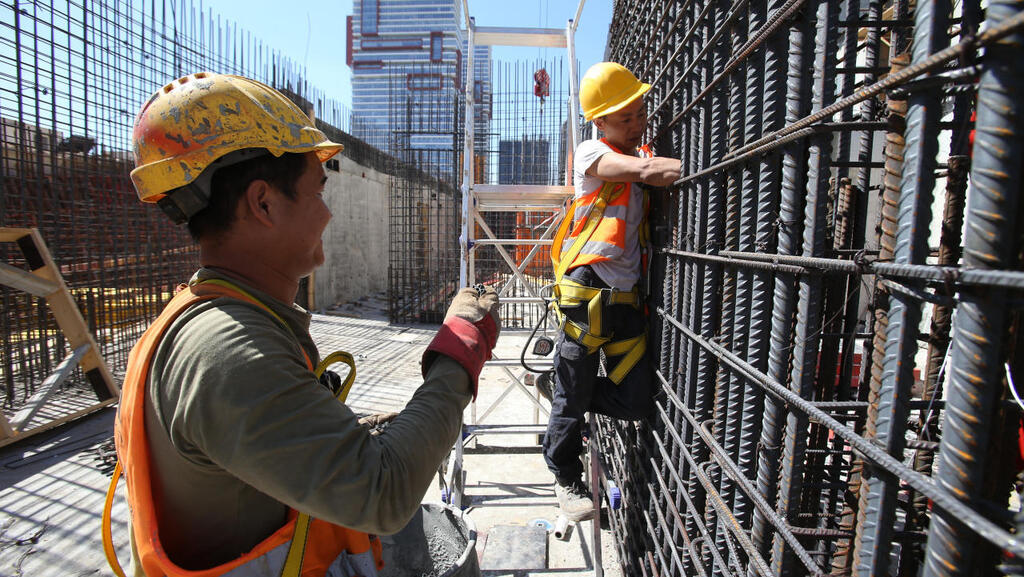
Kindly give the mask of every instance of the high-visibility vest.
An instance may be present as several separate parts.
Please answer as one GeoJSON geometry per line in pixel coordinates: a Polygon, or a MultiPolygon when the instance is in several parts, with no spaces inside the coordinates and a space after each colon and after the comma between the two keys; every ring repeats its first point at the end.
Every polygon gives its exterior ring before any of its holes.
{"type": "MultiPolygon", "coordinates": [[[[565,272],[579,266],[612,260],[625,253],[627,237],[627,218],[633,183],[606,182],[596,190],[572,200],[553,240],[551,255],[557,283],[565,272]]],[[[638,232],[641,247],[646,247],[647,242],[646,221],[648,199],[646,192],[643,197],[643,221],[638,232]]],[[[641,157],[653,157],[649,146],[644,146],[639,149],[641,157]]],[[[619,154],[623,153],[602,137],[601,142],[619,154]]]]}
{"type": "MultiPolygon", "coordinates": [[[[187,309],[198,302],[221,297],[236,298],[259,306],[283,324],[282,319],[256,298],[230,283],[214,280],[182,288],[143,335],[130,353],[115,428],[115,440],[119,464],[124,470],[135,543],[142,568],[147,576],[190,577],[211,577],[229,574],[233,577],[278,577],[282,575],[323,576],[331,569],[333,575],[374,577],[383,565],[382,551],[379,539],[365,533],[345,528],[289,510],[285,524],[243,556],[213,568],[201,570],[185,570],[170,560],[160,541],[156,508],[153,497],[149,452],[144,425],[144,403],[150,366],[161,339],[174,320],[187,309]]],[[[309,369],[314,370],[311,360],[303,349],[309,369]]]]}

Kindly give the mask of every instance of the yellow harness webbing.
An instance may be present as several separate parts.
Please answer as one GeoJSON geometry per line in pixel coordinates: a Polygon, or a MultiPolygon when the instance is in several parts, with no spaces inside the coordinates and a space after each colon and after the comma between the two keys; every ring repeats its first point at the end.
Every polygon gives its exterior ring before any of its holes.
{"type": "MultiPolygon", "coordinates": [[[[604,337],[601,315],[604,304],[628,304],[640,310],[641,298],[636,286],[630,291],[621,291],[614,289],[589,287],[564,277],[569,265],[574,262],[599,225],[608,204],[629,189],[621,183],[606,182],[602,187],[586,218],[584,225],[565,255],[561,255],[561,247],[568,232],[573,223],[575,210],[572,203],[553,240],[551,255],[554,266],[555,285],[553,289],[554,300],[551,305],[562,331],[570,338],[586,347],[588,356],[603,348],[606,357],[624,356],[607,376],[616,384],[620,383],[642,357],[646,349],[646,334],[610,343],[611,337],[604,337]],[[587,303],[588,315],[588,326],[583,326],[567,318],[560,308],[578,306],[587,303]]],[[[640,242],[646,247],[646,233],[640,231],[640,242]]]]}

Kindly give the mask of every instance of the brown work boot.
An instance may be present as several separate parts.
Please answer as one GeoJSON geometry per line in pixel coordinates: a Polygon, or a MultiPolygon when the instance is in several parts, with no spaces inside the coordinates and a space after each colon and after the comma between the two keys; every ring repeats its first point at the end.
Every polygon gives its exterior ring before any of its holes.
{"type": "Polygon", "coordinates": [[[555,485],[555,492],[562,513],[572,522],[579,522],[593,518],[596,512],[590,491],[580,479],[568,481],[557,479],[555,485]]]}

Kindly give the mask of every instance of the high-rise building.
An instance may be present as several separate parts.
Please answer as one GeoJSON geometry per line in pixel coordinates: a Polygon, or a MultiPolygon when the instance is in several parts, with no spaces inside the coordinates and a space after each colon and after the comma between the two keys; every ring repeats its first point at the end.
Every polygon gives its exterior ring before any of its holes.
{"type": "MultiPolygon", "coordinates": [[[[353,134],[400,158],[422,165],[436,165],[442,174],[461,169],[455,165],[461,157],[461,139],[463,116],[462,94],[467,63],[467,33],[461,26],[464,21],[461,0],[354,0],[354,14],[348,20],[347,61],[352,70],[353,134]]],[[[490,117],[490,47],[482,46],[474,50],[474,98],[476,102],[474,128],[480,135],[488,133],[490,117]]]]}

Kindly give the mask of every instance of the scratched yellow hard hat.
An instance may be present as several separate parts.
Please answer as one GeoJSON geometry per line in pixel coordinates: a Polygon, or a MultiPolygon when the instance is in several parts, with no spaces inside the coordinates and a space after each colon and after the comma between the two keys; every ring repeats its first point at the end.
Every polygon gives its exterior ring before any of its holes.
{"type": "Polygon", "coordinates": [[[614,62],[600,62],[590,67],[580,82],[580,102],[586,121],[613,113],[625,107],[648,91],[651,86],[638,80],[635,75],[622,65],[614,62]]]}
{"type": "Polygon", "coordinates": [[[192,183],[217,160],[236,151],[263,149],[276,156],[286,153],[315,152],[322,163],[343,149],[342,145],[329,140],[299,107],[275,89],[253,80],[238,76],[201,72],[174,80],[157,91],[143,106],[136,119],[133,134],[133,147],[136,166],[130,175],[142,202],[158,202],[170,192],[192,183]]]}

